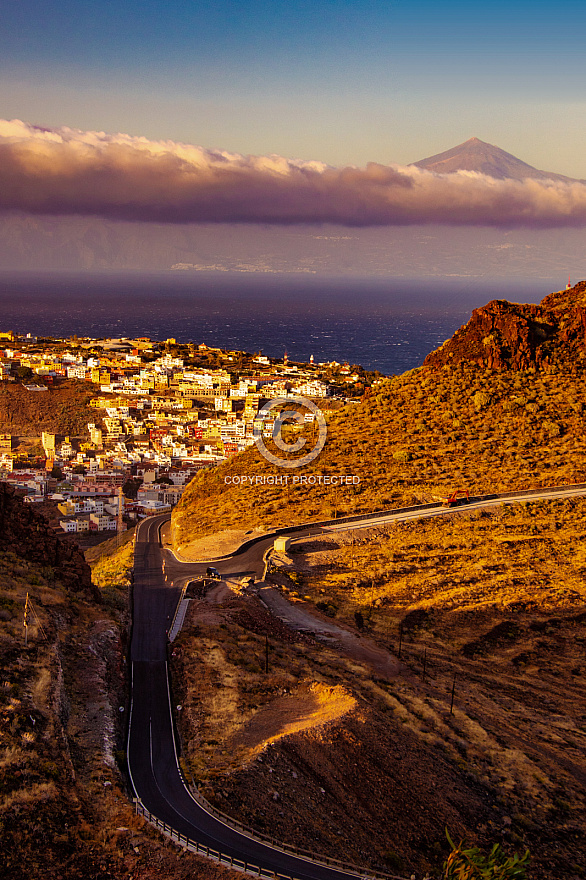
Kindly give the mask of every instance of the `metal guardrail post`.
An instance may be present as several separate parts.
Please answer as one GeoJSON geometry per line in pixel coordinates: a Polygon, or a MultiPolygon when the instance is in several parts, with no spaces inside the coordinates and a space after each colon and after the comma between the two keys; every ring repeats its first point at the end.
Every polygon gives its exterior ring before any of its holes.
{"type": "Polygon", "coordinates": [[[181,603],[185,595],[189,582],[187,582],[182,589],[181,594],[176,607],[172,622],[167,631],[168,638],[171,633],[181,606],[181,603]]]}

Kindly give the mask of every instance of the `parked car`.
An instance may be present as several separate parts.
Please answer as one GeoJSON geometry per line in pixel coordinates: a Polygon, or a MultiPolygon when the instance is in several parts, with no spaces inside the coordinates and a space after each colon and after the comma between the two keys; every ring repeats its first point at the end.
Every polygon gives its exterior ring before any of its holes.
{"type": "Polygon", "coordinates": [[[206,577],[214,579],[221,580],[221,575],[219,571],[215,567],[209,566],[206,570],[206,577]]]}

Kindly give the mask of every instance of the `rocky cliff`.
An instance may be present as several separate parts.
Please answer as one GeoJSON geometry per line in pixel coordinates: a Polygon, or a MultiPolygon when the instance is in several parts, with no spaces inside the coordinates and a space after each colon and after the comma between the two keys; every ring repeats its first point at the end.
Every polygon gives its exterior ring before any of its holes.
{"type": "Polygon", "coordinates": [[[493,370],[515,369],[523,370],[583,359],[586,353],[586,282],[581,282],[572,288],[550,294],[538,305],[512,303],[500,300],[493,300],[485,306],[474,310],[470,321],[456,332],[452,338],[425,359],[424,366],[434,368],[467,360],[493,370]]]}

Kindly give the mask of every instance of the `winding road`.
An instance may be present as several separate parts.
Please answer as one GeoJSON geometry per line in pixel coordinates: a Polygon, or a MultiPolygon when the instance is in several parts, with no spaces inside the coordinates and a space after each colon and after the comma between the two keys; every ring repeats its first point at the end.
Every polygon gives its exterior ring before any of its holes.
{"type": "MultiPolygon", "coordinates": [[[[142,809],[180,835],[225,856],[225,861],[255,866],[254,873],[274,874],[306,880],[340,880],[360,874],[359,868],[354,871],[315,861],[266,843],[231,826],[213,814],[189,792],[179,768],[170,699],[167,664],[167,634],[183,587],[189,580],[202,575],[211,560],[198,563],[183,563],[161,546],[160,529],[169,516],[148,518],[137,526],[134,560],[134,597],[131,660],[132,675],[130,720],[127,753],[131,782],[142,809]]],[[[447,514],[454,510],[435,503],[283,529],[243,544],[235,553],[213,561],[223,575],[263,575],[265,550],[271,547],[277,534],[297,538],[344,530],[381,526],[394,522],[447,514]]],[[[518,501],[562,498],[586,494],[586,484],[473,498],[465,506],[466,510],[518,501]]]]}
{"type": "MultiPolygon", "coordinates": [[[[165,516],[141,522],[137,530],[134,566],[134,615],[131,649],[132,671],[132,697],[127,756],[132,785],[145,810],[180,834],[207,847],[270,873],[307,880],[341,880],[349,874],[329,866],[316,863],[263,843],[229,826],[213,815],[191,795],[184,782],[177,760],[168,682],[166,651],[167,639],[166,633],[180,594],[180,589],[168,575],[170,569],[180,571],[183,578],[205,572],[206,564],[179,564],[159,545],[159,531],[165,516]],[[163,574],[163,560],[167,573],[163,574]]],[[[238,562],[223,561],[224,572],[238,570],[238,562]]]]}

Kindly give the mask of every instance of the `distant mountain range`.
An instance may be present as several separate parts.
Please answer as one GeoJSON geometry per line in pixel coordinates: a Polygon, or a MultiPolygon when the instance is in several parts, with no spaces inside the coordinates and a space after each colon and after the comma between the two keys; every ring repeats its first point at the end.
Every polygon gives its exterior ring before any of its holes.
{"type": "Polygon", "coordinates": [[[497,179],[508,179],[523,180],[529,178],[541,180],[550,180],[586,183],[566,176],[537,169],[498,147],[482,141],[474,136],[463,143],[451,149],[411,164],[436,173],[451,173],[463,170],[481,173],[497,179]]]}

